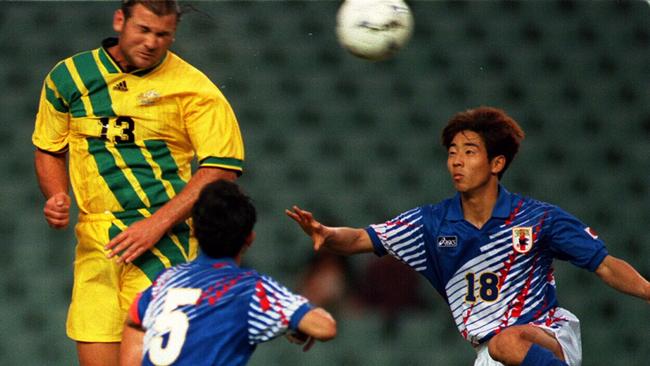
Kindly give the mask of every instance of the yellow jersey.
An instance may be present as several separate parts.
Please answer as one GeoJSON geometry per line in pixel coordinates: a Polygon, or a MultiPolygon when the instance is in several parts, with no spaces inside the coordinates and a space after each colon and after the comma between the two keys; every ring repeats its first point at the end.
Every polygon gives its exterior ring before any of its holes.
{"type": "MultiPolygon", "coordinates": [[[[86,253],[86,248],[100,248],[131,224],[149,216],[182,190],[191,177],[192,161],[196,158],[200,167],[217,167],[242,172],[244,148],[237,120],[229,103],[215,85],[201,72],[170,51],[154,67],[124,73],[106,50],[118,42],[109,37],[100,48],[77,54],[58,63],[46,77],[43,85],[32,141],[37,148],[54,154],[69,151],[69,174],[80,214],[77,233],[80,251],[86,253]],[[96,221],[100,227],[91,226],[96,221]]],[[[177,225],[152,248],[132,262],[151,280],[164,268],[192,259],[196,254],[196,245],[186,222],[177,225]]]]}
{"type": "Polygon", "coordinates": [[[102,47],[77,54],[58,63],[47,76],[44,82],[32,140],[36,147],[47,152],[57,153],[69,151],[69,175],[77,203],[81,214],[109,213],[119,217],[138,217],[141,209],[154,210],[177,194],[191,177],[191,162],[196,156],[199,167],[218,167],[241,172],[244,158],[244,148],[238,124],[231,106],[217,87],[201,72],[170,51],[155,67],[124,73],[105,49],[117,43],[115,38],[105,40],[102,47]]]}

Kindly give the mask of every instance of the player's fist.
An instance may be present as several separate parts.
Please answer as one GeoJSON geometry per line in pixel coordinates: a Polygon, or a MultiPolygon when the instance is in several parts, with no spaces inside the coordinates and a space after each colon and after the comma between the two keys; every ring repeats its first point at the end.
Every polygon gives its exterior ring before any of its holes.
{"type": "Polygon", "coordinates": [[[66,228],[69,223],[69,215],[71,199],[65,192],[59,192],[59,193],[52,195],[46,202],[43,210],[45,218],[50,227],[58,229],[66,228]]]}
{"type": "Polygon", "coordinates": [[[288,331],[285,336],[287,340],[291,343],[303,346],[303,351],[306,352],[311,349],[315,342],[314,338],[298,330],[288,331]]]}

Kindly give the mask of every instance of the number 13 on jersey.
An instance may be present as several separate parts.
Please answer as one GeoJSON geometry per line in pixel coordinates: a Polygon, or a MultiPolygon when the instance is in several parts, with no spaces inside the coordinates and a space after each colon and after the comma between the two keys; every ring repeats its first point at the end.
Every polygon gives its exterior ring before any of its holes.
{"type": "Polygon", "coordinates": [[[135,139],[134,132],[135,122],[131,117],[120,116],[111,120],[107,117],[100,118],[101,129],[100,138],[103,140],[110,140],[112,139],[116,142],[133,142],[135,139]]]}

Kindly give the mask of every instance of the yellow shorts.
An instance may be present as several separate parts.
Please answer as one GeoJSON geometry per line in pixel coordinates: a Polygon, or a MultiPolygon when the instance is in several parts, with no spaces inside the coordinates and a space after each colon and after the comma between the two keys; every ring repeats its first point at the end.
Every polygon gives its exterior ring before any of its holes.
{"type": "Polygon", "coordinates": [[[88,342],[120,342],[125,318],[131,303],[138,293],[148,287],[162,269],[196,258],[197,244],[195,239],[191,237],[188,223],[179,224],[150,250],[130,264],[118,264],[113,260],[106,257],[108,252],[103,248],[107,243],[129,225],[143,217],[117,219],[111,215],[80,215],[75,231],[78,240],[74,265],[74,280],[72,298],[68,314],[66,327],[68,336],[75,341],[88,342]]]}

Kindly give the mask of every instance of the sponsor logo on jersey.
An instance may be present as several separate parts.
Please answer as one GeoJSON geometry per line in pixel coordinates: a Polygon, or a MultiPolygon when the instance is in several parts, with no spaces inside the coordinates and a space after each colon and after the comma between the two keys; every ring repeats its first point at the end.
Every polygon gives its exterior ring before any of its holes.
{"type": "Polygon", "coordinates": [[[598,239],[598,235],[597,232],[590,227],[586,227],[584,230],[588,235],[594,239],[598,239]]]}
{"type": "Polygon", "coordinates": [[[124,92],[128,91],[128,88],[125,80],[121,81],[120,82],[113,86],[113,90],[120,91],[124,91],[124,92]]]}
{"type": "Polygon", "coordinates": [[[529,252],[533,245],[533,227],[514,227],[512,230],[512,240],[513,248],[516,252],[524,254],[529,252]]]}
{"type": "Polygon", "coordinates": [[[159,100],[161,96],[157,91],[153,90],[149,90],[138,95],[137,97],[139,105],[144,106],[149,106],[154,104],[159,100]]]}
{"type": "Polygon", "coordinates": [[[457,245],[457,237],[455,236],[438,236],[437,241],[438,248],[439,247],[456,247],[457,245]]]}

